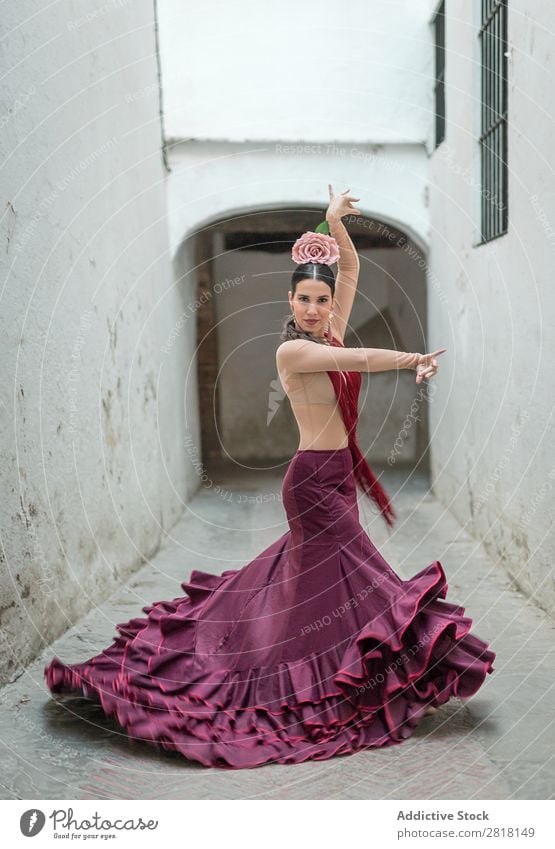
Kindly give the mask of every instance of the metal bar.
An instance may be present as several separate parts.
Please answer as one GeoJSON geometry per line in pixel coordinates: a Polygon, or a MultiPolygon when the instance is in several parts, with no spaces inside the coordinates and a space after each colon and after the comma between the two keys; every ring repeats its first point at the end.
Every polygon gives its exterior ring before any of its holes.
{"type": "Polygon", "coordinates": [[[495,122],[492,123],[490,127],[488,127],[486,131],[480,136],[480,140],[484,139],[492,133],[496,129],[499,124],[503,123],[506,118],[506,113],[501,113],[498,117],[495,122]]]}
{"type": "Polygon", "coordinates": [[[481,217],[480,228],[482,243],[506,232],[508,221],[508,114],[507,43],[507,0],[481,0],[481,23],[478,35],[480,39],[481,75],[480,87],[481,97],[481,122],[479,140],[482,196],[480,206],[481,217]]]}
{"type": "MultiPolygon", "coordinates": [[[[494,192],[492,198],[492,212],[494,220],[493,230],[494,234],[499,234],[499,221],[500,179],[501,175],[500,170],[500,134],[498,125],[495,130],[494,139],[494,192]]],[[[494,119],[497,124],[499,114],[499,85],[498,87],[500,65],[499,58],[499,41],[498,36],[499,14],[495,14],[492,19],[493,44],[494,54],[494,75],[493,79],[494,103],[494,119]]]]}
{"type": "Polygon", "coordinates": [[[508,228],[508,181],[509,177],[508,166],[508,59],[506,55],[508,48],[508,8],[506,0],[504,1],[502,12],[502,40],[503,62],[503,71],[502,90],[503,94],[502,107],[504,117],[503,128],[503,173],[504,177],[503,188],[503,204],[502,227],[504,233],[508,228]]]}
{"type": "Polygon", "coordinates": [[[499,7],[505,5],[506,0],[494,0],[494,4],[492,8],[483,15],[483,21],[482,19],[481,29],[487,27],[493,16],[496,14],[499,7]]]}

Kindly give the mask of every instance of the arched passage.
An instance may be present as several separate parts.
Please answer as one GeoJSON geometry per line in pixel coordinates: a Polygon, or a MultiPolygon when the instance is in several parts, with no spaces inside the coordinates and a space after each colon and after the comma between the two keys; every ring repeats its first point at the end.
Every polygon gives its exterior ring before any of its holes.
{"type": "MultiPolygon", "coordinates": [[[[191,237],[196,277],[197,368],[201,451],[204,465],[224,460],[257,465],[290,457],[298,445],[298,430],[276,374],[274,355],[283,319],[289,312],[287,295],[293,265],[290,255],[291,245],[303,231],[315,228],[323,216],[321,209],[263,209],[236,214],[210,222],[191,237]]],[[[425,258],[422,249],[406,232],[374,217],[365,215],[346,222],[361,260],[359,287],[345,344],[413,350],[426,350],[427,325],[425,258]]],[[[410,371],[363,375],[360,409],[359,440],[370,461],[396,466],[426,464],[428,386],[417,386],[410,371]]]]}

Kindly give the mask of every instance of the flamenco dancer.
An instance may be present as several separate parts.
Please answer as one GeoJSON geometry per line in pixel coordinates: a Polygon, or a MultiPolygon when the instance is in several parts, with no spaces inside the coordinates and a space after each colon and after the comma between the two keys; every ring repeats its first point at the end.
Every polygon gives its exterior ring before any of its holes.
{"type": "Polygon", "coordinates": [[[272,763],[291,764],[349,754],[373,747],[396,744],[411,736],[425,713],[435,710],[453,697],[466,699],[474,694],[493,670],[494,652],[471,631],[472,621],[461,606],[445,601],[448,582],[438,559],[407,580],[402,580],[381,555],[359,522],[357,491],[373,500],[389,526],[396,516],[388,497],[362,455],[356,437],[361,372],[414,369],[417,384],[437,373],[437,358],[446,348],[427,355],[372,348],[344,348],[343,340],[356,290],[359,267],[356,251],[341,220],[345,214],[360,214],[347,190],[336,196],[331,186],[326,221],[298,239],[293,248],[294,270],[289,295],[292,314],[286,319],[276,357],[278,371],[299,427],[300,443],[283,479],[282,492],[289,529],[246,566],[216,574],[195,570],[181,586],[186,595],[141,608],[147,615],[116,626],[119,635],[108,648],[84,663],[66,664],[55,656],[44,671],[51,693],[78,693],[95,700],[133,738],[171,750],[207,766],[237,769],[272,763]],[[330,266],[338,261],[337,282],[330,266]]]}

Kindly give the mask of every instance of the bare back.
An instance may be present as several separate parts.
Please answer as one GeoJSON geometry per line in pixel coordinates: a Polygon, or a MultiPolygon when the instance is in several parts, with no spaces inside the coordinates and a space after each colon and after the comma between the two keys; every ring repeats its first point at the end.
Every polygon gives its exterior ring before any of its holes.
{"type": "Polygon", "coordinates": [[[287,395],[298,426],[300,438],[299,449],[330,450],[348,447],[348,437],[333,385],[326,371],[310,373],[293,371],[289,366],[278,360],[278,372],[281,383],[287,395]]]}

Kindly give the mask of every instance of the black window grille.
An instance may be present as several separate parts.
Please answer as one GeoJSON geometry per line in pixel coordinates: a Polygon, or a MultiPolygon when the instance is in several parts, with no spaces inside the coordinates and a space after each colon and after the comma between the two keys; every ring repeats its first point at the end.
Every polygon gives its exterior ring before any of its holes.
{"type": "Polygon", "coordinates": [[[444,140],[445,136],[446,111],[445,108],[445,2],[442,0],[433,19],[435,51],[435,84],[434,89],[435,111],[435,148],[444,140]]]}
{"type": "Polygon", "coordinates": [[[508,96],[507,71],[507,0],[481,0],[481,21],[479,33],[481,44],[481,122],[479,142],[480,152],[481,205],[480,220],[481,243],[487,242],[505,233],[508,227],[508,193],[507,128],[508,96]]]}

